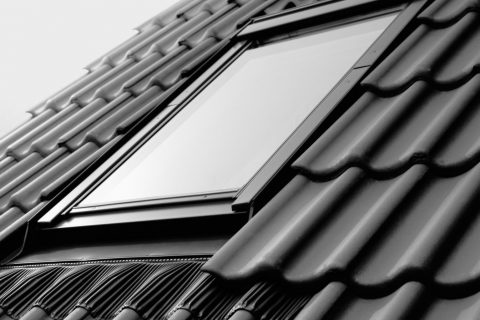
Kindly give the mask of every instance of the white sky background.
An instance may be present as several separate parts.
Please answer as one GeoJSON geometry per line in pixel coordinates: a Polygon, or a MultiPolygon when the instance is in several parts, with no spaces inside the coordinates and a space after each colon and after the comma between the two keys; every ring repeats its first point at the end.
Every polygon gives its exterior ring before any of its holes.
{"type": "Polygon", "coordinates": [[[0,1],[0,138],[30,118],[26,111],[79,77],[85,72],[82,68],[131,36],[135,33],[132,29],[172,5],[176,0],[52,0],[17,0],[13,1],[0,1]]]}

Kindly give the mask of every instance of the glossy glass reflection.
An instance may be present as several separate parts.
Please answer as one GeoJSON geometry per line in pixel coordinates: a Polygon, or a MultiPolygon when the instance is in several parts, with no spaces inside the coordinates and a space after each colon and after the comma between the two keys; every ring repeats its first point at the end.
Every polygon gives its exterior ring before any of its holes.
{"type": "Polygon", "coordinates": [[[244,53],[187,106],[84,200],[81,206],[109,203],[238,189],[245,185],[276,150],[330,91],[393,19],[395,15],[387,15],[330,29],[317,33],[248,50],[244,53]]]}

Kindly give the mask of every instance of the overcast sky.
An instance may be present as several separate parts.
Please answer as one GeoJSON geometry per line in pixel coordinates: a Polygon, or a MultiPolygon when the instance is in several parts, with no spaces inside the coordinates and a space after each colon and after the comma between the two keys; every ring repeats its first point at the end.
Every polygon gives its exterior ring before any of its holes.
{"type": "Polygon", "coordinates": [[[0,59],[0,136],[3,136],[28,119],[27,110],[85,73],[83,67],[129,37],[134,34],[133,28],[172,5],[178,0],[92,0],[71,1],[58,0],[17,0],[13,1],[0,1],[0,38],[1,42],[0,59]]]}

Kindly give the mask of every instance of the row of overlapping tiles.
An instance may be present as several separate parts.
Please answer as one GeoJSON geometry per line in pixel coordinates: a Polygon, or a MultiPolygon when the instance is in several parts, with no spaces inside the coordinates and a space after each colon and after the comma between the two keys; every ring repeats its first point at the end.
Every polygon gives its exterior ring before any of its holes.
{"type": "Polygon", "coordinates": [[[380,297],[367,295],[340,282],[329,282],[319,290],[283,284],[275,279],[261,282],[236,284],[224,282],[199,270],[204,261],[146,261],[109,261],[56,265],[17,266],[0,270],[0,316],[4,319],[38,320],[43,319],[67,319],[72,320],[93,319],[140,320],[166,319],[171,320],[208,319],[252,320],[257,319],[296,320],[317,319],[451,319],[476,319],[480,310],[479,294],[463,299],[440,298],[437,292],[419,282],[406,282],[393,293],[380,297]]]}
{"type": "Polygon", "coordinates": [[[480,207],[478,203],[480,188],[480,112],[479,70],[480,56],[480,3],[476,1],[437,1],[420,16],[418,27],[362,82],[365,92],[293,165],[298,175],[280,192],[206,264],[204,269],[224,279],[245,280],[262,273],[274,274],[279,278],[298,285],[326,285],[338,280],[361,293],[384,297],[410,282],[418,282],[435,289],[437,295],[459,298],[480,292],[480,255],[477,249],[480,238],[480,207]]]}
{"type": "Polygon", "coordinates": [[[450,26],[438,29],[423,24],[362,82],[368,90],[321,138],[317,140],[310,150],[295,163],[296,167],[306,170],[319,177],[337,174],[349,166],[357,165],[374,172],[391,174],[405,171],[412,163],[421,161],[444,171],[463,171],[478,162],[480,154],[480,118],[477,106],[480,101],[480,77],[478,73],[480,65],[480,13],[472,12],[462,17],[458,22],[450,26]]]}
{"type": "Polygon", "coordinates": [[[188,72],[203,62],[219,49],[223,40],[229,37],[239,25],[256,15],[275,13],[289,7],[307,4],[316,1],[254,0],[195,0],[180,2],[169,10],[153,18],[138,28],[138,34],[89,65],[87,74],[31,110],[33,118],[7,136],[0,140],[0,231],[27,212],[49,199],[54,191],[83,169],[107,149],[111,147],[128,128],[144,115],[159,107],[166,97],[188,77],[188,72]]]}
{"type": "Polygon", "coordinates": [[[84,271],[100,273],[95,286],[71,291],[84,292],[82,296],[55,296],[55,292],[65,292],[84,276],[78,276],[80,268],[102,269],[101,265],[2,269],[9,283],[0,301],[0,308],[11,317],[40,318],[47,314],[54,318],[93,318],[149,319],[165,317],[176,320],[200,317],[204,319],[318,319],[325,318],[348,319],[416,319],[475,319],[479,313],[479,255],[476,249],[480,232],[478,197],[480,174],[477,156],[478,90],[478,0],[450,1],[436,1],[421,15],[419,27],[363,83],[366,93],[293,164],[299,174],[204,267],[216,276],[199,273],[200,263],[195,266],[194,276],[166,280],[158,270],[148,276],[142,270],[154,270],[150,263],[130,263],[111,267],[113,271],[84,271]],[[62,306],[57,309],[45,303],[46,299],[62,306]],[[168,284],[182,286],[177,294],[168,284]],[[271,282],[254,283],[260,277],[271,282]],[[117,292],[115,288],[132,294],[127,296],[117,292]],[[14,277],[13,272],[26,272],[14,277]],[[146,285],[152,281],[159,286],[146,285]],[[134,290],[127,290],[135,282],[134,290]]]}
{"type": "Polygon", "coordinates": [[[106,319],[130,317],[137,319],[178,319],[186,315],[210,319],[235,318],[234,313],[261,314],[269,319],[282,318],[288,319],[299,312],[311,297],[310,293],[286,291],[285,287],[264,282],[251,285],[231,286],[200,271],[203,261],[147,261],[140,262],[109,262],[32,267],[26,266],[0,270],[0,307],[4,315],[16,319],[40,319],[46,316],[56,319],[82,319],[88,315],[96,319],[106,319]]]}
{"type": "Polygon", "coordinates": [[[291,283],[322,283],[331,279],[346,280],[367,291],[389,292],[405,279],[435,282],[444,293],[467,290],[470,284],[480,278],[480,255],[476,249],[480,238],[480,206],[478,199],[480,188],[480,165],[460,175],[451,177],[441,177],[424,165],[415,165],[406,172],[392,179],[378,180],[360,168],[349,168],[336,179],[325,182],[314,182],[302,176],[297,176],[249,223],[224,246],[207,264],[207,269],[227,279],[245,279],[266,269],[291,283]]]}

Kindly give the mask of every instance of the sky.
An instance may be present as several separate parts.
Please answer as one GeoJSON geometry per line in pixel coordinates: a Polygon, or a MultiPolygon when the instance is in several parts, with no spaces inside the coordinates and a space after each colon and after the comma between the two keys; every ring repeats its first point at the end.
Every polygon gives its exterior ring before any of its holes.
{"type": "Polygon", "coordinates": [[[178,0],[88,0],[75,1],[55,0],[16,0],[14,1],[0,1],[0,125],[0,137],[4,136],[31,117],[26,111],[58,91],[86,72],[83,67],[136,33],[132,30],[145,21],[172,5],[178,0]]]}

